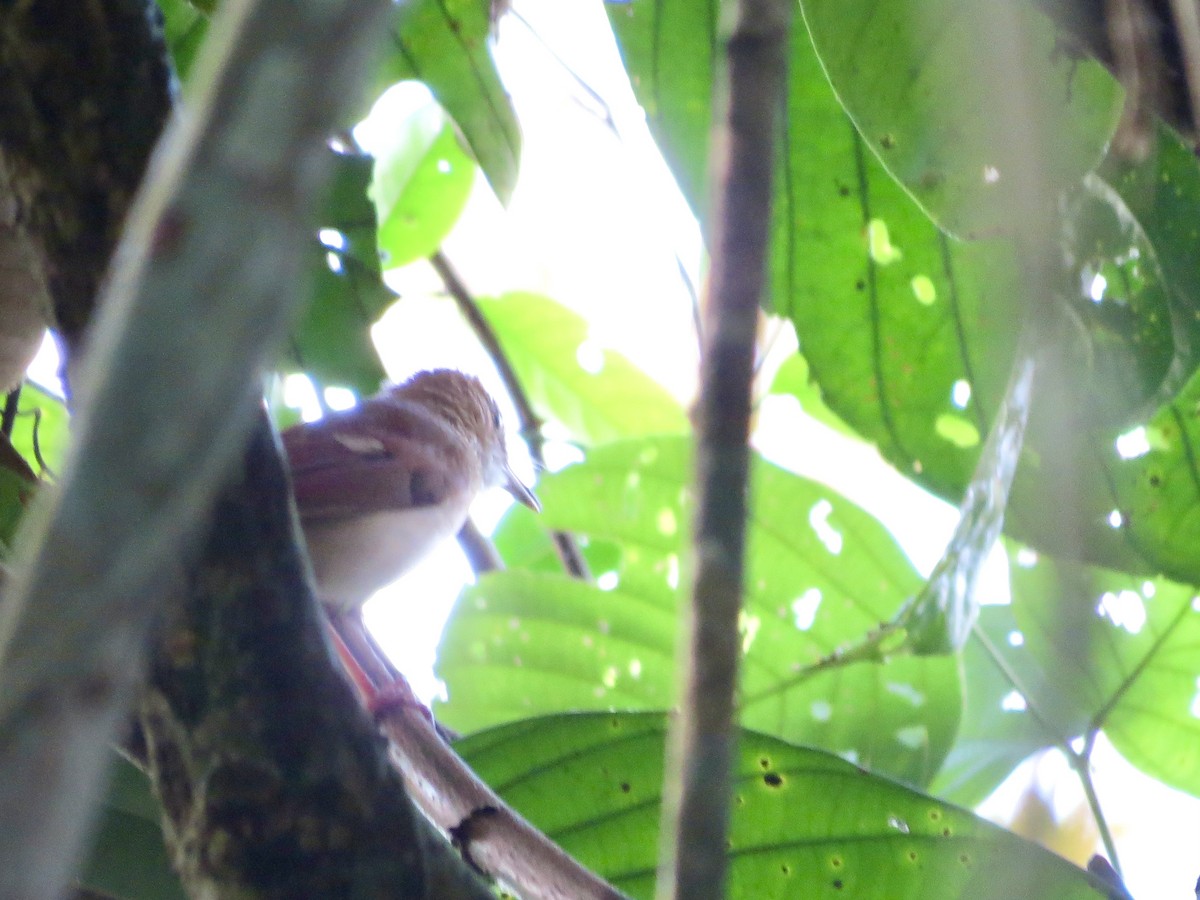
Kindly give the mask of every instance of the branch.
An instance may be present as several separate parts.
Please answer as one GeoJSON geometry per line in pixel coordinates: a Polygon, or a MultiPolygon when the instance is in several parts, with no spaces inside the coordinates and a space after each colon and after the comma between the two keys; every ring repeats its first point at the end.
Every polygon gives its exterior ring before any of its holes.
{"type": "MultiPolygon", "coordinates": [[[[92,322],[73,443],[57,491],[45,493],[19,540],[14,577],[0,619],[0,895],[19,900],[61,896],[83,844],[88,814],[102,791],[109,742],[124,723],[141,678],[146,640],[185,561],[193,557],[214,495],[241,449],[258,403],[256,377],[283,334],[299,299],[309,212],[325,177],[325,134],[347,111],[369,49],[384,32],[383,17],[392,4],[228,0],[215,22],[202,68],[208,76],[187,116],[176,119],[154,158],[124,234],[97,318],[92,322]]],[[[0,28],[8,28],[16,15],[44,23],[63,7],[98,9],[100,1],[75,5],[46,1],[0,6],[0,28]]],[[[113,137],[102,129],[79,135],[93,144],[113,137]]],[[[71,32],[72,47],[104,34],[71,32]]],[[[55,298],[62,320],[78,311],[55,298]]],[[[136,68],[139,56],[115,61],[136,68]]]]}
{"type": "Polygon", "coordinates": [[[512,887],[523,900],[628,900],[618,891],[584,867],[508,806],[463,762],[437,731],[426,710],[409,704],[399,704],[382,711],[380,724],[392,744],[393,757],[415,802],[430,820],[449,833],[465,859],[481,871],[512,887]]]}
{"type": "Polygon", "coordinates": [[[673,728],[666,771],[658,896],[664,898],[715,898],[724,897],[733,746],[732,718],[740,645],[737,623],[742,597],[749,451],[748,444],[757,317],[766,274],[776,122],[784,101],[792,4],[789,0],[727,0],[722,18],[732,26],[724,38],[725,55],[715,97],[711,153],[714,188],[712,228],[713,256],[702,333],[704,339],[697,415],[695,557],[680,718],[673,728]]]}
{"type": "MultiPolygon", "coordinates": [[[[536,469],[545,469],[544,439],[541,433],[542,422],[536,414],[524,389],[494,330],[479,309],[473,297],[444,253],[440,250],[430,257],[430,262],[495,365],[517,410],[520,432],[525,441],[536,469]]],[[[585,559],[574,537],[566,532],[554,531],[551,536],[565,570],[573,577],[589,581],[591,576],[585,559]]]]}
{"type": "Polygon", "coordinates": [[[469,517],[457,535],[457,539],[476,577],[487,572],[504,570],[504,564],[491,540],[478,527],[469,517]]]}

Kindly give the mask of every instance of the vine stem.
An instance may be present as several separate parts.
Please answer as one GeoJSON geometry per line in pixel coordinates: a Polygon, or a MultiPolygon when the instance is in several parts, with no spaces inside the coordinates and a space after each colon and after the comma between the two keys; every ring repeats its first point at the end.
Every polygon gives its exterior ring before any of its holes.
{"type": "Polygon", "coordinates": [[[1106,853],[1108,861],[1119,876],[1123,875],[1117,853],[1116,844],[1103,812],[1090,770],[1091,754],[1099,731],[1094,729],[1088,732],[1082,751],[1077,752],[1068,747],[1066,753],[1072,767],[1079,779],[1106,853]]]}
{"type": "Polygon", "coordinates": [[[1083,751],[1077,751],[1050,726],[1050,717],[1042,711],[1011,667],[977,623],[973,628],[973,633],[989,658],[1008,682],[1023,698],[1029,711],[1051,743],[1063,754],[1079,779],[1109,861],[1118,875],[1122,874],[1116,850],[1115,842],[1100,803],[1090,772],[1090,757],[1099,728],[1093,728],[1088,732],[1083,751]]]}

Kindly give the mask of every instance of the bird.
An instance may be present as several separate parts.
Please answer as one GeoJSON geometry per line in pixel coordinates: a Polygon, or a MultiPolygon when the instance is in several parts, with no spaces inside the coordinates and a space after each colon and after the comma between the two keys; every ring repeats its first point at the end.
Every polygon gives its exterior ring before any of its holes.
{"type": "Polygon", "coordinates": [[[457,534],[466,522],[473,500],[488,488],[503,487],[518,501],[538,512],[541,507],[535,495],[512,470],[507,453],[502,420],[496,403],[477,378],[453,369],[424,370],[350,409],[286,429],[281,436],[292,483],[292,489],[318,597],[327,610],[335,630],[357,661],[379,662],[393,681],[400,678],[364,627],[360,608],[376,591],[398,579],[441,542],[457,534]]]}

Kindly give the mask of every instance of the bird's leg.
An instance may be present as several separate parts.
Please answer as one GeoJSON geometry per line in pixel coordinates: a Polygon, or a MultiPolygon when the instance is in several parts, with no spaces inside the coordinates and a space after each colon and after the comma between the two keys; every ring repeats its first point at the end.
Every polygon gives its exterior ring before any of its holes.
{"type": "Polygon", "coordinates": [[[327,608],[331,626],[357,663],[376,687],[382,686],[402,677],[400,672],[393,666],[385,653],[366,628],[362,618],[361,610],[342,612],[327,608]]]}
{"type": "Polygon", "coordinates": [[[392,664],[376,641],[366,628],[359,609],[349,612],[337,612],[330,610],[329,615],[331,627],[337,639],[339,654],[348,674],[358,689],[368,710],[377,718],[396,706],[421,710],[432,722],[432,714],[416,696],[407,680],[392,664]]]}

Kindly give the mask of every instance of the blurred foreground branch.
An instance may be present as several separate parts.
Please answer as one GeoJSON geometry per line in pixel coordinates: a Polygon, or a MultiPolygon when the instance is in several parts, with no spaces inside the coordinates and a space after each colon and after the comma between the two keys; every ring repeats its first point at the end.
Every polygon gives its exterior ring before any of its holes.
{"type": "Polygon", "coordinates": [[[726,0],[722,14],[730,29],[723,36],[724,57],[717,84],[710,144],[713,176],[712,261],[704,318],[695,470],[694,573],[682,664],[685,671],[680,716],[673,729],[666,768],[663,814],[663,848],[659,868],[658,897],[695,899],[724,897],[733,741],[732,718],[741,643],[737,626],[742,597],[749,455],[748,443],[757,318],[766,272],[776,122],[784,101],[792,4],[786,0],[726,0]]]}
{"type": "MultiPolygon", "coordinates": [[[[257,375],[289,323],[297,302],[311,208],[325,177],[325,136],[353,100],[368,50],[376,43],[389,2],[341,4],[230,0],[214,21],[199,87],[185,117],[177,118],[156,155],[126,227],[98,316],[90,326],[89,355],[79,384],[75,436],[58,488],[28,520],[19,545],[15,573],[0,619],[0,765],[6,774],[0,793],[0,897],[18,900],[58,897],[73,872],[106,771],[109,742],[124,722],[141,679],[146,640],[194,552],[214,496],[240,450],[258,400],[257,375]]],[[[80,43],[107,38],[100,24],[71,36],[80,43]]],[[[6,16],[28,14],[34,3],[4,9],[6,16]]],[[[27,210],[27,215],[53,217],[54,208],[27,210]]],[[[78,315],[55,301],[62,319],[78,315]]],[[[92,143],[115,135],[91,133],[92,143]]]]}

